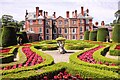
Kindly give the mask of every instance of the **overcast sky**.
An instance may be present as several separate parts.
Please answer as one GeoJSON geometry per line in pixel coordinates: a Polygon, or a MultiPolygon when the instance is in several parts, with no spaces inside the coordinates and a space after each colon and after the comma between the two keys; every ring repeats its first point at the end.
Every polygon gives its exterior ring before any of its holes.
{"type": "Polygon", "coordinates": [[[108,23],[110,23],[115,19],[114,14],[118,9],[118,1],[120,1],[120,0],[0,0],[0,16],[5,15],[3,14],[8,14],[13,16],[14,19],[19,21],[24,20],[25,16],[25,11],[28,10],[28,12],[35,12],[35,7],[40,7],[38,8],[48,12],[48,15],[52,15],[54,11],[55,13],[56,11],[56,15],[57,17],[60,16],[66,17],[66,11],[70,11],[70,16],[72,16],[72,11],[77,10],[77,11],[79,14],[81,10],[81,6],[83,6],[85,11],[88,7],[89,11],[89,14],[93,17],[93,21],[95,22],[98,21],[100,25],[101,20],[102,21],[105,21],[106,25],[108,23]]]}

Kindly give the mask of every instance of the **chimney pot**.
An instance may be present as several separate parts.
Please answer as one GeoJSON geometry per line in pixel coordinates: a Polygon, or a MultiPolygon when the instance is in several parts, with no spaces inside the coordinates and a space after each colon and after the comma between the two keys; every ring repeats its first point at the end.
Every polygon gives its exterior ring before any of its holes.
{"type": "Polygon", "coordinates": [[[56,17],[56,13],[55,11],[53,15],[54,17],[55,19],[56,17]]]}
{"type": "Polygon", "coordinates": [[[72,18],[74,18],[74,10],[72,13],[72,18]]]}
{"type": "Polygon", "coordinates": [[[75,10],[75,18],[77,18],[77,10],[75,10]]]}
{"type": "Polygon", "coordinates": [[[66,18],[69,18],[69,11],[66,11],[66,18]]]}
{"type": "Polygon", "coordinates": [[[81,13],[84,17],[84,7],[82,5],[81,9],[81,13]]]}
{"type": "Polygon", "coordinates": [[[41,17],[42,15],[43,10],[39,10],[40,14],[41,17]]]}
{"type": "Polygon", "coordinates": [[[39,7],[36,7],[36,17],[40,16],[39,15],[39,7]]]}

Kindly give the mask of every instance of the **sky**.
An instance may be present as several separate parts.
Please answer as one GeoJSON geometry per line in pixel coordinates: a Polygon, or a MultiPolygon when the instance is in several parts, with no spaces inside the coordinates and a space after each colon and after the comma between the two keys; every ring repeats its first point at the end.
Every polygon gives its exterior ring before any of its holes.
{"type": "Polygon", "coordinates": [[[0,0],[0,16],[3,17],[1,16],[5,14],[12,15],[13,17],[13,19],[20,21],[25,20],[25,13],[27,9],[29,13],[30,12],[35,12],[36,10],[35,6],[36,7],[40,7],[38,8],[48,12],[48,15],[52,15],[54,11],[55,13],[56,11],[56,15],[57,17],[60,16],[66,17],[66,11],[69,11],[70,13],[70,17],[72,17],[72,12],[76,10],[77,10],[78,13],[82,12],[81,11],[81,6],[85,7],[84,8],[84,10],[89,9],[89,15],[93,17],[93,22],[99,22],[100,25],[101,23],[101,21],[105,21],[106,25],[107,24],[111,23],[115,19],[114,14],[118,9],[118,1],[120,1],[120,0],[0,0]]]}

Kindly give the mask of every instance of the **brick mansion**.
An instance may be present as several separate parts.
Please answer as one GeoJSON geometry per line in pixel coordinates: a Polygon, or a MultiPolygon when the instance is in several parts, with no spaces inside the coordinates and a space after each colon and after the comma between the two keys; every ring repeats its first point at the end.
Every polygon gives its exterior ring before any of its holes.
{"type": "Polygon", "coordinates": [[[48,15],[48,12],[44,11],[39,9],[39,7],[36,7],[36,12],[28,12],[26,9],[25,22],[25,29],[27,32],[29,38],[35,41],[40,40],[50,40],[55,39],[60,36],[62,36],[67,39],[72,40],[70,39],[80,40],[84,39],[84,33],[86,30],[90,31],[94,29],[94,27],[92,22],[93,16],[92,18],[89,14],[89,9],[84,10],[84,7],[81,7],[81,11],[78,11],[76,10],[71,13],[72,15],[72,17],[70,17],[70,11],[66,11],[66,17],[61,17],[63,16],[56,17],[56,12],[53,12],[53,15],[51,16],[48,15]]]}

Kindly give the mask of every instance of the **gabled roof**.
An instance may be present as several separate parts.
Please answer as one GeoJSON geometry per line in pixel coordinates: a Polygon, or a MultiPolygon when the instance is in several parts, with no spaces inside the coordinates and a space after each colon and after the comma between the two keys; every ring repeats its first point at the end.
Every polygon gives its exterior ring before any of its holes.
{"type": "Polygon", "coordinates": [[[65,19],[61,16],[60,16],[57,18],[55,19],[61,18],[65,19]]]}

